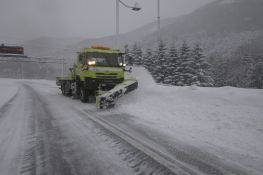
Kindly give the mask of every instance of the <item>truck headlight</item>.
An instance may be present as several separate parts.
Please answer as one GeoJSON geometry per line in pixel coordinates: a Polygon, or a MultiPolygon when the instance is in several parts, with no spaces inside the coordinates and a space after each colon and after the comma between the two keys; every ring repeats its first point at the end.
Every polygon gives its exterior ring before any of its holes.
{"type": "Polygon", "coordinates": [[[88,65],[95,65],[96,63],[96,61],[88,61],[88,65]]]}

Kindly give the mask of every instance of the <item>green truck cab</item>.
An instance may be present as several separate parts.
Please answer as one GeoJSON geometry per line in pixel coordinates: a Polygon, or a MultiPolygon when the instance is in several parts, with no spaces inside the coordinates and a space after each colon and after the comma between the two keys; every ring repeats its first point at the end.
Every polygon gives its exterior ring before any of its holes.
{"type": "Polygon", "coordinates": [[[68,76],[64,77],[57,77],[56,82],[60,87],[63,95],[68,96],[72,96],[79,99],[83,102],[89,101],[90,97],[95,96],[97,91],[100,90],[108,91],[124,81],[124,77],[125,65],[124,55],[121,51],[102,46],[93,46],[90,48],[85,48],[81,49],[77,52],[77,56],[72,68],[70,68],[70,72],[68,76]]]}

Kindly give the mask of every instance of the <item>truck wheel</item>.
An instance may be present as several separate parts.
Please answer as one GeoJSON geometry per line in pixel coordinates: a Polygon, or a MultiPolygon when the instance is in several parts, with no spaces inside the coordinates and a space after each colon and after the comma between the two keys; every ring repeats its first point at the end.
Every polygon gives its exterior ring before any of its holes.
{"type": "Polygon", "coordinates": [[[64,89],[66,96],[71,96],[72,95],[72,91],[70,85],[70,84],[68,81],[65,85],[64,89]]]}
{"type": "Polygon", "coordinates": [[[65,96],[66,95],[65,90],[65,84],[63,82],[61,85],[61,90],[63,95],[65,96]]]}
{"type": "Polygon", "coordinates": [[[81,102],[86,103],[88,100],[88,94],[86,89],[82,87],[80,89],[80,98],[81,102]]]}

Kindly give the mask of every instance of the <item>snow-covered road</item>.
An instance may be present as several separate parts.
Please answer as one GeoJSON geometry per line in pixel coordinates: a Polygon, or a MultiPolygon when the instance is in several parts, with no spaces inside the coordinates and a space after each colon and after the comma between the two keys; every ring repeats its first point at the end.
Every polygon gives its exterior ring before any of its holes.
{"type": "MultiPolygon", "coordinates": [[[[113,133],[88,119],[96,116],[88,116],[97,111],[82,111],[83,108],[89,106],[78,101],[73,101],[58,94],[58,89],[54,86],[50,86],[50,82],[40,81],[24,81],[14,81],[12,85],[18,88],[6,103],[0,109],[1,116],[0,121],[0,174],[6,175],[21,174],[54,174],[69,175],[73,174],[77,175],[86,174],[118,174],[122,175],[127,174],[148,173],[159,174],[170,174],[168,170],[160,165],[148,156],[142,152],[133,147],[113,133]]],[[[93,110],[95,106],[89,105],[93,110]]],[[[12,90],[8,90],[10,95],[12,90]]]]}
{"type": "MultiPolygon", "coordinates": [[[[58,174],[69,175],[74,174],[78,175],[87,174],[121,174],[170,174],[157,156],[150,153],[154,150],[158,155],[163,155],[178,168],[190,174],[213,174],[217,175],[230,174],[239,174],[258,175],[262,174],[260,167],[262,159],[257,157],[251,158],[250,152],[254,153],[253,150],[248,150],[243,157],[230,149],[228,154],[245,159],[238,161],[225,156],[226,149],[221,149],[226,145],[214,143],[201,135],[207,131],[205,127],[199,134],[201,139],[195,141],[199,135],[189,132],[189,137],[196,136],[191,142],[185,134],[187,130],[183,128],[184,121],[177,120],[182,136],[178,138],[178,133],[174,132],[174,136],[166,131],[174,131],[171,125],[174,121],[168,118],[166,110],[158,113],[158,109],[147,111],[147,107],[141,102],[134,100],[132,96],[136,96],[140,91],[129,95],[130,99],[124,97],[116,109],[104,111],[97,111],[94,104],[84,104],[77,100],[62,96],[54,81],[36,80],[18,80],[0,79],[0,147],[0,175],[27,174],[58,174]],[[117,129],[110,130],[102,126],[93,119],[100,119],[117,129]],[[145,145],[145,152],[139,148],[138,143],[145,145]],[[123,138],[118,135],[120,131],[128,135],[123,138]],[[132,112],[128,111],[135,107],[139,109],[132,112]],[[213,143],[215,149],[208,149],[213,143]],[[147,112],[153,117],[148,118],[147,112]],[[132,145],[129,139],[135,141],[132,145]],[[138,111],[143,115],[136,115],[138,111]],[[163,129],[165,123],[167,128],[163,129]],[[156,110],[156,114],[151,113],[156,110]]],[[[255,146],[256,151],[260,150],[260,139],[255,146]]],[[[233,137],[233,143],[240,141],[233,137]]],[[[250,139],[260,138],[260,134],[250,139]]],[[[185,115],[186,119],[190,120],[189,116],[185,115]]],[[[244,140],[250,140],[243,135],[244,140]]],[[[226,138],[234,136],[230,134],[226,138]]],[[[145,101],[150,100],[145,97],[145,101]]],[[[256,115],[258,110],[254,110],[256,115]]],[[[193,127],[193,132],[197,130],[193,127]]]]}
{"type": "Polygon", "coordinates": [[[20,88],[17,92],[0,110],[1,115],[0,122],[0,174],[6,175],[21,174],[59,174],[63,175],[78,174],[133,174],[133,169],[128,166],[122,161],[122,157],[117,154],[116,150],[112,149],[111,143],[101,131],[90,122],[83,120],[83,114],[79,113],[72,107],[70,103],[65,103],[64,97],[52,93],[49,89],[54,87],[48,87],[43,84],[26,81],[14,83],[20,88]],[[42,87],[42,91],[37,91],[38,87],[42,87]],[[46,95],[44,92],[45,88],[47,88],[46,95]]]}

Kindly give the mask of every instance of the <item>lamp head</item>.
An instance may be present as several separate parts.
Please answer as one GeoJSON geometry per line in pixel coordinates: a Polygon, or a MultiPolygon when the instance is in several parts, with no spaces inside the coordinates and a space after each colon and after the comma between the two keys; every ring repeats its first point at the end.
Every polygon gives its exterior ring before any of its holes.
{"type": "Polygon", "coordinates": [[[141,10],[141,8],[133,7],[132,10],[137,11],[141,10]]]}
{"type": "Polygon", "coordinates": [[[141,8],[137,2],[135,2],[134,6],[132,8],[133,11],[137,11],[141,10],[141,8]]]}

